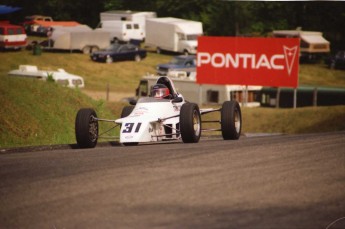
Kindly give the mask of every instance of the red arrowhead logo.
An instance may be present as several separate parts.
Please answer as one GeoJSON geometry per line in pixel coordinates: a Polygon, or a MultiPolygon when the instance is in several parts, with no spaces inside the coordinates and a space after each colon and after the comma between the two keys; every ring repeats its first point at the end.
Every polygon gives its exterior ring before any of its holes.
{"type": "Polygon", "coordinates": [[[295,46],[291,48],[287,47],[288,46],[283,46],[285,58],[286,63],[289,76],[290,74],[291,76],[291,73],[294,61],[296,56],[297,50],[297,48],[299,47],[295,46]]]}

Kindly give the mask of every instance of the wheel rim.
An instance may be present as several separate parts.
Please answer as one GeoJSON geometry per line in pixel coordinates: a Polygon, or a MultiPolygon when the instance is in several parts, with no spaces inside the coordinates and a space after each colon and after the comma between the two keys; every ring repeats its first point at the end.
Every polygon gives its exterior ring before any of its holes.
{"type": "Polygon", "coordinates": [[[91,141],[94,142],[97,140],[98,134],[98,127],[97,123],[94,119],[94,116],[91,116],[89,122],[89,136],[91,141]]]}
{"type": "Polygon", "coordinates": [[[135,61],[139,62],[141,59],[139,55],[136,55],[135,57],[135,61]]]}
{"type": "Polygon", "coordinates": [[[234,122],[235,128],[237,133],[239,133],[241,128],[241,120],[239,111],[236,109],[235,112],[234,118],[234,122]]]}
{"type": "Polygon", "coordinates": [[[197,111],[195,110],[194,109],[193,116],[193,125],[194,131],[196,136],[199,136],[200,134],[200,119],[197,111]]]}

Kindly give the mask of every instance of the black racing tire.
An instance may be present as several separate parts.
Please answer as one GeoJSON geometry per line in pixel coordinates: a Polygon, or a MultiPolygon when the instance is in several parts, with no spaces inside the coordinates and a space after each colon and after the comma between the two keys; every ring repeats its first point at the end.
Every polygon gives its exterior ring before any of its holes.
{"type": "Polygon", "coordinates": [[[186,103],[182,105],[180,113],[180,131],[182,139],[184,143],[197,143],[199,140],[201,136],[201,117],[199,108],[197,104],[193,103],[186,103]]]}
{"type": "Polygon", "coordinates": [[[222,106],[221,113],[221,127],[222,135],[224,140],[238,140],[241,134],[242,122],[241,109],[239,103],[236,101],[225,101],[222,106]]]}
{"type": "Polygon", "coordinates": [[[132,111],[133,111],[134,107],[135,106],[127,106],[123,107],[121,114],[121,118],[123,118],[129,116],[132,111]]]}
{"type": "Polygon", "coordinates": [[[93,148],[96,146],[98,138],[98,121],[93,119],[98,117],[96,113],[93,109],[89,108],[83,108],[78,111],[75,122],[75,129],[76,139],[77,143],[80,148],[93,148]]]}

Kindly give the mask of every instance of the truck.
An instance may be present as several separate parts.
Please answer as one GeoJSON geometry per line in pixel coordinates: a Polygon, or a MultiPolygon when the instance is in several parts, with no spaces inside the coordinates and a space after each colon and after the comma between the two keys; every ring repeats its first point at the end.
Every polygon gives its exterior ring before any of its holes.
{"type": "Polygon", "coordinates": [[[79,26],[70,27],[56,26],[53,27],[53,31],[51,37],[51,41],[45,49],[69,50],[70,51],[78,50],[83,52],[85,54],[89,54],[92,52],[107,48],[110,44],[109,36],[109,32],[103,31],[94,30],[89,27],[85,25],[81,25],[79,26]]]}
{"type": "MultiPolygon", "coordinates": [[[[260,86],[227,85],[199,84],[196,82],[197,72],[190,72],[189,76],[186,71],[170,71],[167,76],[172,80],[177,91],[182,94],[186,100],[192,102],[200,104],[198,105],[207,104],[222,104],[224,101],[235,100],[239,102],[244,106],[251,107],[255,107],[260,106],[260,100],[259,100],[262,87],[260,86]]],[[[137,99],[141,97],[149,96],[150,90],[151,87],[156,84],[157,80],[162,76],[152,75],[149,74],[142,77],[139,82],[139,85],[136,90],[135,94],[137,99]]]]}
{"type": "Polygon", "coordinates": [[[161,18],[151,18],[146,20],[146,35],[145,44],[147,47],[151,47],[155,48],[157,53],[159,53],[163,50],[168,51],[186,54],[196,54],[197,46],[197,38],[203,34],[203,30],[201,22],[182,19],[178,18],[168,17],[161,18]]]}
{"type": "Polygon", "coordinates": [[[99,28],[96,29],[99,31],[104,31],[109,33],[109,39],[113,42],[129,42],[130,40],[143,41],[145,37],[144,35],[144,31],[140,23],[129,21],[121,21],[113,20],[111,21],[103,21],[99,24],[99,28]]]}

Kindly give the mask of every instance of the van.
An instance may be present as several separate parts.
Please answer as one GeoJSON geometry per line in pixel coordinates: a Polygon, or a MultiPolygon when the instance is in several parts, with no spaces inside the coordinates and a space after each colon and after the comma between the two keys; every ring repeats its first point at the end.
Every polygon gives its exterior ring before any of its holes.
{"type": "Polygon", "coordinates": [[[138,40],[143,41],[144,37],[144,31],[139,23],[135,22],[127,21],[119,21],[113,20],[115,21],[103,21],[101,22],[98,30],[101,30],[106,31],[110,33],[110,40],[114,42],[120,41],[127,42],[131,40],[138,40]]]}
{"type": "Polygon", "coordinates": [[[26,46],[27,44],[27,36],[23,27],[6,23],[0,23],[0,49],[21,49],[21,48],[26,46]]]}

